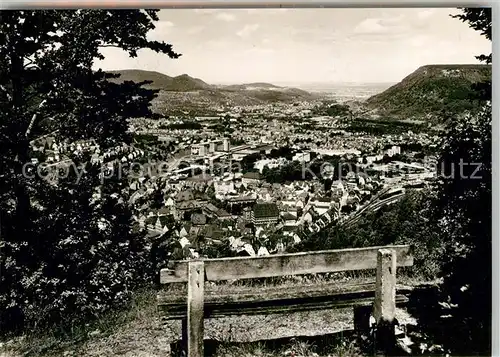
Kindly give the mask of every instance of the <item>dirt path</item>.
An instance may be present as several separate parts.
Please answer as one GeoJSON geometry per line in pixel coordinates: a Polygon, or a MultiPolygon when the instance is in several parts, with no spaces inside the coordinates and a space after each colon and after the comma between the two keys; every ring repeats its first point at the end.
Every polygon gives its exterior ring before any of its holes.
{"type": "MultiPolygon", "coordinates": [[[[309,336],[332,333],[352,329],[352,313],[351,309],[331,311],[320,311],[288,314],[240,316],[212,319],[207,319],[205,323],[206,338],[224,342],[250,342],[259,340],[298,336],[309,336]]],[[[133,357],[163,357],[170,349],[170,343],[180,340],[181,334],[181,326],[180,321],[173,321],[163,322],[158,318],[153,318],[149,320],[134,321],[123,327],[111,335],[101,338],[97,337],[76,350],[66,352],[65,356],[92,356],[98,357],[107,356],[112,357],[116,356],[133,357]]]]}
{"type": "MultiPolygon", "coordinates": [[[[353,329],[353,314],[351,308],[326,311],[317,311],[285,314],[265,315],[239,316],[205,320],[206,339],[212,339],[222,342],[249,342],[298,336],[310,336],[330,334],[353,329]]],[[[181,333],[181,326],[180,321],[161,322],[159,318],[155,318],[147,320],[134,321],[110,336],[95,339],[88,342],[77,350],[67,351],[65,356],[119,357],[164,357],[170,350],[170,343],[180,339],[181,333]]],[[[397,318],[403,324],[414,323],[404,310],[398,310],[397,318]]]]}

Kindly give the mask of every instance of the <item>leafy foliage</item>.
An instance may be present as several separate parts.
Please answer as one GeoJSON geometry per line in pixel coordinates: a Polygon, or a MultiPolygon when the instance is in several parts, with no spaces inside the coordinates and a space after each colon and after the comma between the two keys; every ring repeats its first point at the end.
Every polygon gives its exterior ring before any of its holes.
{"type": "Polygon", "coordinates": [[[169,128],[172,129],[192,129],[190,130],[197,129],[202,129],[202,125],[200,123],[193,121],[186,121],[182,123],[173,123],[169,125],[169,128]]]}
{"type": "Polygon", "coordinates": [[[54,182],[37,175],[27,175],[24,166],[32,157],[31,143],[43,135],[53,136],[58,143],[92,138],[99,148],[101,161],[106,150],[130,141],[126,119],[136,117],[153,117],[148,105],[157,93],[133,82],[115,83],[109,80],[117,76],[93,69],[94,60],[104,58],[101,52],[102,47],[117,47],[126,51],[134,58],[142,48],[162,53],[172,58],[179,57],[168,43],[147,40],[146,36],[158,19],[156,10],[139,11],[76,10],[72,11],[10,11],[2,13],[0,28],[0,139],[0,202],[1,230],[0,319],[2,332],[16,328],[39,327],[93,317],[126,300],[131,290],[149,280],[148,255],[149,246],[142,232],[131,232],[131,213],[128,207],[127,173],[115,169],[103,180],[100,164],[90,162],[90,153],[80,150],[64,153],[71,164],[66,174],[54,182]]]}
{"type": "Polygon", "coordinates": [[[415,259],[415,266],[412,270],[415,274],[427,279],[434,279],[439,272],[439,267],[435,262],[440,255],[440,241],[436,231],[427,218],[432,207],[432,190],[411,191],[402,199],[398,202],[374,212],[367,213],[354,223],[348,226],[337,224],[328,229],[315,234],[293,248],[298,251],[333,249],[356,248],[371,246],[379,246],[394,244],[409,244],[413,247],[415,259]]]}
{"type": "Polygon", "coordinates": [[[459,120],[449,128],[447,139],[443,143],[442,161],[445,168],[449,168],[448,177],[444,177],[439,187],[436,214],[440,219],[438,228],[442,232],[444,252],[442,264],[444,281],[442,288],[443,298],[455,307],[451,313],[461,337],[453,341],[454,347],[469,353],[489,353],[491,316],[491,242],[492,238],[491,231],[492,213],[491,194],[491,107],[488,103],[479,115],[459,120]],[[455,167],[455,174],[451,175],[451,167],[455,167]],[[466,163],[459,169],[460,163],[466,163]]]}
{"type": "Polygon", "coordinates": [[[336,117],[337,116],[347,116],[351,114],[351,110],[350,110],[349,106],[341,104],[336,104],[329,106],[326,110],[326,114],[330,116],[336,117]]]}
{"type": "MultiPolygon", "coordinates": [[[[442,266],[443,284],[441,288],[443,298],[449,306],[450,322],[454,329],[454,333],[440,336],[442,341],[461,353],[470,354],[490,354],[491,338],[491,287],[492,283],[491,266],[491,224],[492,220],[491,187],[492,138],[491,125],[492,116],[491,105],[491,82],[485,81],[481,87],[475,87],[477,100],[484,105],[479,113],[462,118],[456,118],[450,123],[441,148],[441,161],[447,175],[443,175],[437,193],[435,217],[439,219],[439,229],[442,235],[444,251],[442,266]]],[[[491,41],[491,9],[478,9],[462,9],[462,14],[456,16],[491,41]]],[[[478,56],[480,60],[491,63],[491,54],[478,56]]]]}
{"type": "Polygon", "coordinates": [[[424,131],[426,128],[422,124],[402,122],[402,121],[374,119],[354,119],[346,126],[345,130],[356,133],[360,132],[365,133],[371,135],[392,135],[405,133],[409,131],[418,132],[424,131]]]}

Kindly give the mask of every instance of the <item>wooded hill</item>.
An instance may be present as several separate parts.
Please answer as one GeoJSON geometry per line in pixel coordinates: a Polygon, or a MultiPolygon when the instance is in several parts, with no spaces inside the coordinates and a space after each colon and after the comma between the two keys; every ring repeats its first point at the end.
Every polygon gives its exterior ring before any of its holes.
{"type": "Polygon", "coordinates": [[[257,83],[226,85],[217,85],[209,84],[200,79],[191,77],[185,74],[173,77],[157,72],[140,70],[123,70],[119,71],[111,71],[111,73],[119,73],[121,77],[111,80],[117,82],[132,81],[136,82],[151,81],[145,87],[161,90],[158,97],[153,103],[160,111],[185,110],[200,108],[206,108],[211,105],[221,105],[232,106],[255,105],[279,102],[287,103],[300,101],[313,100],[316,96],[306,91],[295,88],[282,87],[267,83],[257,83]]]}
{"type": "Polygon", "coordinates": [[[405,119],[436,119],[448,115],[460,114],[469,110],[475,110],[478,105],[475,99],[478,93],[474,91],[475,86],[491,79],[491,65],[430,65],[422,66],[398,83],[379,94],[370,97],[365,104],[367,109],[386,118],[405,119]]]}

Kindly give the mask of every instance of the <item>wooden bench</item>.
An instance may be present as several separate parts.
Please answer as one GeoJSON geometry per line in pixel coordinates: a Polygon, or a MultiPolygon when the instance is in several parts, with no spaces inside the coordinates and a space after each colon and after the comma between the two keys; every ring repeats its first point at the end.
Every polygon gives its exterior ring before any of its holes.
{"type": "MultiPolygon", "coordinates": [[[[375,319],[380,336],[387,340],[394,335],[394,322],[396,303],[405,301],[404,295],[396,295],[396,268],[413,266],[413,258],[408,245],[374,247],[310,252],[264,256],[211,259],[174,262],[171,269],[162,269],[160,273],[160,284],[187,283],[187,297],[176,298],[160,292],[158,296],[158,306],[166,318],[183,319],[183,337],[189,357],[203,357],[204,319],[210,317],[245,314],[273,313],[355,306],[373,306],[372,315],[375,319]],[[205,294],[205,281],[222,281],[244,279],[279,277],[309,274],[354,271],[377,269],[375,283],[367,283],[355,285],[334,283],[324,283],[319,286],[309,286],[305,289],[301,286],[296,284],[286,289],[269,287],[265,289],[244,289],[233,295],[210,293],[205,294]]],[[[361,324],[368,324],[369,314],[361,324]]]]}

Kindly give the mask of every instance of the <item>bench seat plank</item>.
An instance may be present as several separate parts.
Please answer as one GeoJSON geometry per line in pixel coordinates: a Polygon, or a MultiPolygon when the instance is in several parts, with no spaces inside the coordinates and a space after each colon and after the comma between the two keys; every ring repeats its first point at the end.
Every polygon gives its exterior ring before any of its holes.
{"type": "MultiPolygon", "coordinates": [[[[372,304],[375,296],[375,283],[353,284],[340,285],[338,283],[320,284],[309,286],[263,287],[256,288],[235,289],[229,294],[222,294],[218,291],[212,292],[206,291],[205,297],[204,314],[205,318],[234,315],[270,314],[277,313],[284,313],[356,306],[363,306],[372,304]]],[[[172,295],[167,291],[163,291],[158,294],[158,308],[165,319],[180,319],[186,317],[187,309],[185,295],[172,295]]],[[[406,295],[413,289],[408,286],[398,286],[398,294],[396,298],[396,303],[401,304],[407,301],[406,295]]]]}

